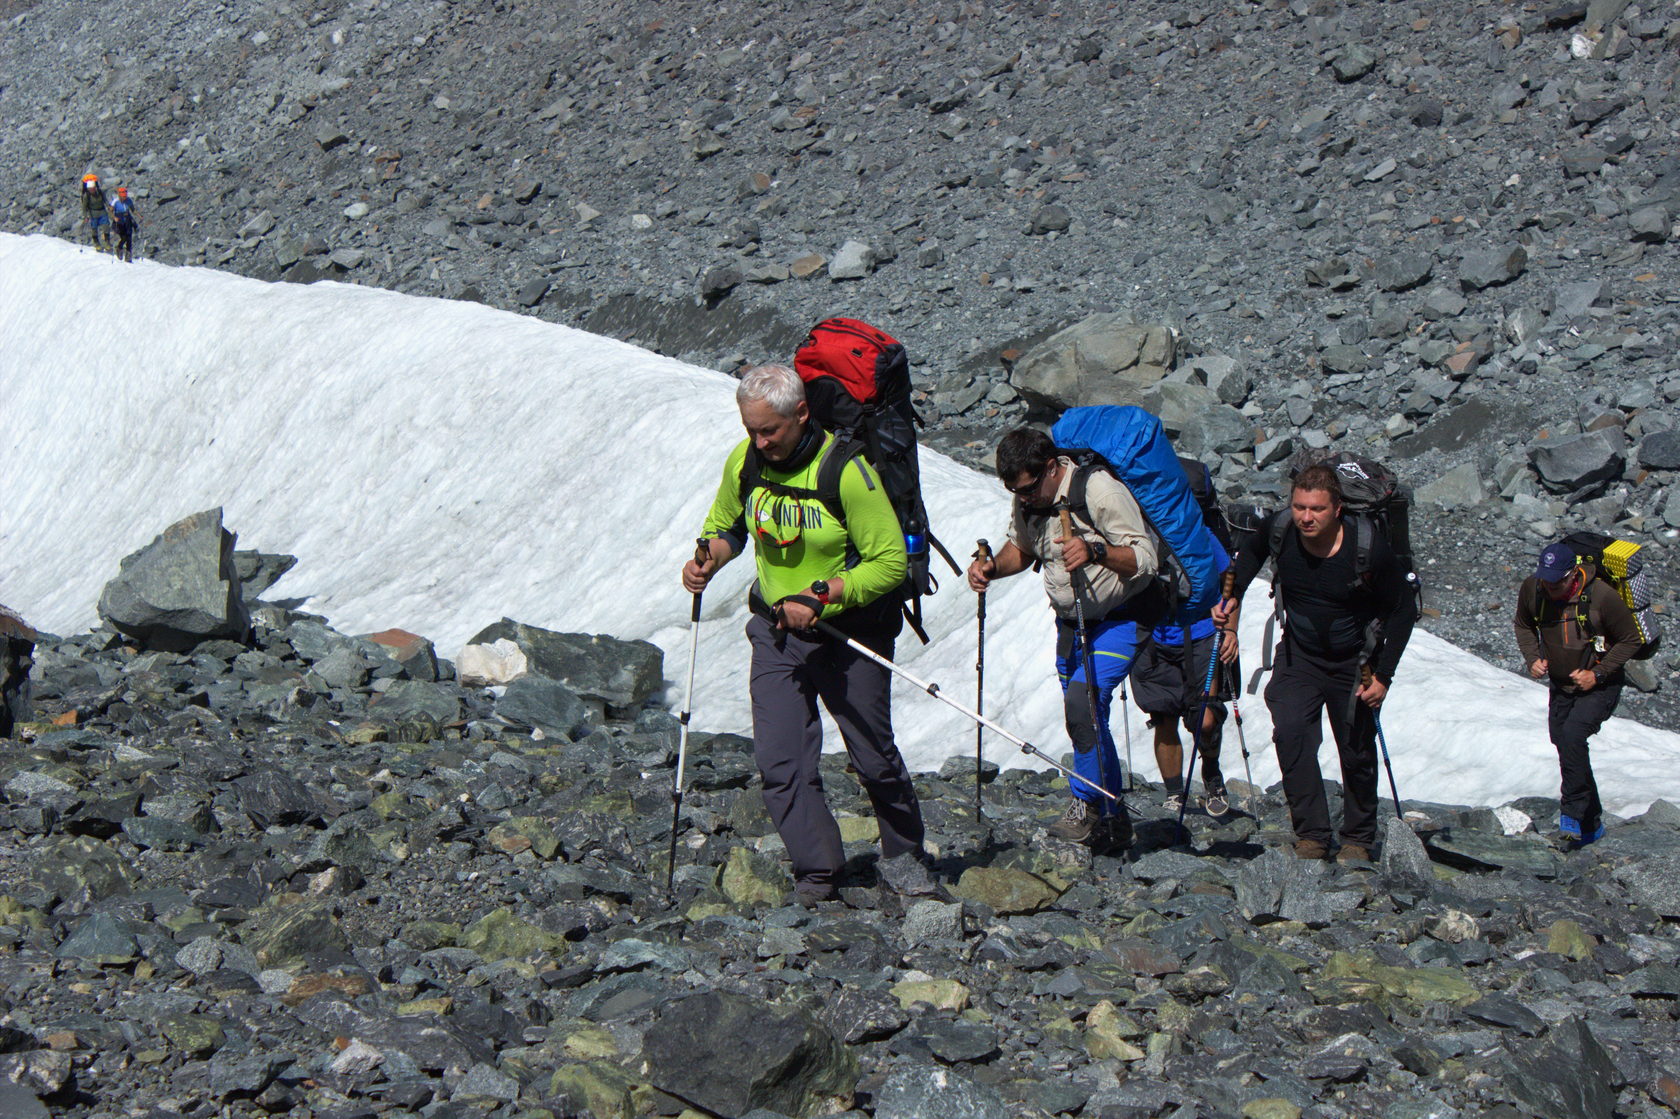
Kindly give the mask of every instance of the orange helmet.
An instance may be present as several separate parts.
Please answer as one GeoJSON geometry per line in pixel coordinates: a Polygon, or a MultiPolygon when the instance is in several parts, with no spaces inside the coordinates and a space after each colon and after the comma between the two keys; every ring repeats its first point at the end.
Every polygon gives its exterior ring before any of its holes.
{"type": "Polygon", "coordinates": [[[82,181],[84,185],[98,182],[98,176],[92,173],[84,174],[82,181]]]}
{"type": "Polygon", "coordinates": [[[119,197],[127,198],[129,194],[128,188],[124,187],[119,187],[117,193],[119,197]]]}

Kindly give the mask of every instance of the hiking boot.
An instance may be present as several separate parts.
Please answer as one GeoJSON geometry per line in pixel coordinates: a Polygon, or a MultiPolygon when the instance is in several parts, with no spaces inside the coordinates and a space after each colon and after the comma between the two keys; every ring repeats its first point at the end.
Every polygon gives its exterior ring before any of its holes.
{"type": "Polygon", "coordinates": [[[902,897],[925,897],[943,901],[951,900],[950,896],[940,884],[916,851],[906,851],[890,858],[880,859],[876,865],[878,879],[882,890],[889,891],[902,897]]]}
{"type": "Polygon", "coordinates": [[[1168,814],[1176,817],[1183,811],[1184,799],[1182,792],[1175,792],[1168,794],[1163,803],[1164,808],[1168,814]]]}
{"type": "Polygon", "coordinates": [[[1293,848],[1293,852],[1298,859],[1322,861],[1328,858],[1329,852],[1327,844],[1319,840],[1302,838],[1296,841],[1293,848]]]}
{"type": "Polygon", "coordinates": [[[795,894],[797,902],[807,908],[815,908],[824,903],[839,901],[838,889],[833,884],[823,883],[800,882],[795,884],[795,894]]]}
{"type": "Polygon", "coordinates": [[[1117,815],[1098,818],[1093,827],[1091,837],[1088,843],[1093,855],[1107,855],[1119,853],[1130,847],[1134,838],[1134,832],[1129,818],[1117,815]]]}
{"type": "Polygon", "coordinates": [[[1200,802],[1203,808],[1209,816],[1217,819],[1227,814],[1230,810],[1226,789],[1222,783],[1217,783],[1210,785],[1204,784],[1204,793],[1200,802]]]}
{"type": "Polygon", "coordinates": [[[1092,804],[1075,796],[1060,819],[1049,827],[1049,834],[1057,838],[1079,843],[1087,842],[1091,837],[1097,817],[1092,804]]]}
{"type": "Polygon", "coordinates": [[[1370,850],[1365,846],[1355,843],[1343,843],[1336,856],[1336,861],[1340,864],[1345,864],[1357,862],[1370,863],[1372,859],[1370,850]]]}

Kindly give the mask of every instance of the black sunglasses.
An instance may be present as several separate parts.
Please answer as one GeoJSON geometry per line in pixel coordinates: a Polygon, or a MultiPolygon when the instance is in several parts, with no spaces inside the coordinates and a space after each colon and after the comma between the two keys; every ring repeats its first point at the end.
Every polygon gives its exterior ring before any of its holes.
{"type": "Polygon", "coordinates": [[[1046,472],[1040,471],[1031,481],[1019,487],[1012,487],[1006,486],[1007,491],[1017,497],[1025,498],[1031,495],[1040,484],[1046,472]]]}

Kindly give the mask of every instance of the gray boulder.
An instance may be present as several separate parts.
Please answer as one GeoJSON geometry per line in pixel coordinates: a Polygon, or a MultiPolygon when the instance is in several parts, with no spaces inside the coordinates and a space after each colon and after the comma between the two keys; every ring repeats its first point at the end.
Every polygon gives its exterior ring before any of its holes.
{"type": "Polygon", "coordinates": [[[1215,408],[1223,407],[1213,392],[1202,386],[1173,381],[1161,381],[1143,392],[1138,403],[1160,419],[1168,435],[1176,439],[1193,423],[1215,408]]]}
{"type": "Polygon", "coordinates": [[[1608,1052],[1589,1031],[1583,1019],[1575,1018],[1556,1026],[1545,1039],[1533,1042],[1508,1041],[1503,1081],[1509,1096],[1535,1114],[1562,1119],[1612,1119],[1618,1090],[1623,1080],[1608,1052]]]}
{"type": "Polygon", "coordinates": [[[1254,427],[1238,410],[1225,404],[1214,404],[1201,410],[1182,425],[1175,443],[1181,453],[1206,462],[1221,455],[1236,454],[1254,449],[1254,427]]]}
{"type": "Polygon", "coordinates": [[[850,1101],[859,1073],[856,1057],[824,1026],[802,1010],[771,1006],[729,991],[707,991],[664,1006],[645,1035],[642,1052],[644,1076],[657,1088],[714,1114],[741,1115],[760,1107],[792,1116],[826,1114],[843,1109],[850,1101]]]}
{"type": "Polygon", "coordinates": [[[1524,271],[1528,259],[1526,250],[1519,245],[1504,245],[1466,251],[1460,261],[1459,278],[1461,286],[1467,290],[1480,290],[1511,281],[1524,271]]]}
{"type": "Polygon", "coordinates": [[[875,270],[879,257],[874,249],[866,243],[854,240],[849,240],[840,246],[828,264],[828,273],[832,280],[863,279],[875,270]]]}
{"type": "Polygon", "coordinates": [[[1244,403],[1252,387],[1253,375],[1235,358],[1220,354],[1206,354],[1191,360],[1187,367],[1192,383],[1201,383],[1213,390],[1223,403],[1235,406],[1244,403]]]}
{"type": "Polygon", "coordinates": [[[241,595],[247,603],[253,602],[299,562],[295,556],[273,553],[264,553],[252,550],[241,550],[234,553],[235,570],[240,582],[241,595]]]}
{"type": "Polygon", "coordinates": [[[592,711],[588,705],[563,683],[541,676],[526,675],[511,682],[494,706],[497,717],[516,726],[542,731],[545,737],[573,740],[589,732],[592,711]]]}
{"type": "Polygon", "coordinates": [[[1662,243],[1669,239],[1673,220],[1668,210],[1661,206],[1652,205],[1642,208],[1631,214],[1627,220],[1633,240],[1650,243],[1662,243]]]}
{"type": "Polygon", "coordinates": [[[1621,475],[1625,465],[1625,440],[1619,429],[1608,428],[1595,431],[1544,440],[1531,445],[1526,453],[1546,488],[1556,493],[1569,493],[1605,483],[1621,475]]]}
{"type": "Polygon", "coordinates": [[[1057,410],[1083,404],[1140,404],[1144,391],[1162,380],[1176,357],[1176,338],[1167,326],[1136,324],[1128,313],[1095,314],[1047,338],[1021,358],[1011,373],[1010,383],[1032,404],[1057,410]]]}
{"type": "Polygon", "coordinates": [[[525,653],[530,673],[563,683],[580,696],[619,709],[637,708],[663,688],[663,652],[648,641],[624,641],[609,635],[593,635],[555,632],[504,618],[470,638],[468,645],[488,645],[502,638],[511,641],[525,653]]]}
{"type": "Polygon", "coordinates": [[[148,648],[183,652],[205,640],[220,638],[244,640],[250,628],[249,613],[241,592],[234,556],[235,534],[224,529],[220,507],[194,514],[169,527],[151,543],[121,560],[120,573],[103,588],[97,611],[107,624],[148,648]]]}
{"type": "Polygon", "coordinates": [[[974,1082],[950,1070],[929,1064],[894,1071],[875,1098],[875,1119],[1006,1119],[1014,1113],[996,1089],[974,1082]]]}
{"type": "Polygon", "coordinates": [[[1380,259],[1372,268],[1372,279],[1383,291],[1400,292],[1420,286],[1431,278],[1433,270],[1433,257],[1427,252],[1407,252],[1380,259]]]}
{"type": "Polygon", "coordinates": [[[1453,468],[1434,480],[1418,488],[1415,495],[1418,503],[1435,505],[1447,509],[1463,508],[1479,504],[1486,496],[1485,487],[1474,463],[1467,462],[1453,468]]]}
{"type": "Polygon", "coordinates": [[[1638,461],[1641,466],[1650,469],[1673,470],[1680,469],[1680,431],[1659,431],[1648,435],[1641,441],[1638,451],[1638,461]]]}
{"type": "Polygon", "coordinates": [[[1599,299],[1602,292],[1602,282],[1597,280],[1561,283],[1553,291],[1551,312],[1554,317],[1566,321],[1584,316],[1599,299]]]}

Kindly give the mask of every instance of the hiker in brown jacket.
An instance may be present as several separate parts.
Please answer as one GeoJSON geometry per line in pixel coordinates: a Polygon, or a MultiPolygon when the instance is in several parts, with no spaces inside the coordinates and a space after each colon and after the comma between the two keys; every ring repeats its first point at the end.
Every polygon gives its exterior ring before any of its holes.
{"type": "Polygon", "coordinates": [[[1590,761],[1588,742],[1615,710],[1624,686],[1623,666],[1641,647],[1643,638],[1630,610],[1610,584],[1597,578],[1594,566],[1578,562],[1574,548],[1562,541],[1547,546],[1540,555],[1535,574],[1521,584],[1514,622],[1516,640],[1532,677],[1549,679],[1551,689],[1548,713],[1550,739],[1558,751],[1561,771],[1560,841],[1569,850],[1597,841],[1604,834],[1601,804],[1590,761]]]}

